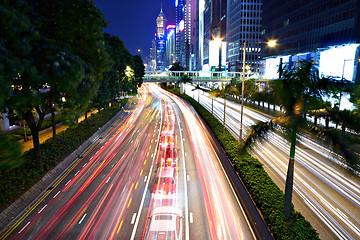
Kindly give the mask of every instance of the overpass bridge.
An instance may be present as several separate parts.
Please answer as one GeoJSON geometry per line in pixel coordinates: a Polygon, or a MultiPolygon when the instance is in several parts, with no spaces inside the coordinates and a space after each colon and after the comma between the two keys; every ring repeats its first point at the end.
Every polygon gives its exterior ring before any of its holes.
{"type": "Polygon", "coordinates": [[[177,82],[181,80],[181,75],[187,75],[194,82],[230,82],[233,78],[242,79],[242,72],[219,72],[213,71],[209,72],[199,71],[145,71],[145,75],[143,78],[143,82],[177,82]]]}

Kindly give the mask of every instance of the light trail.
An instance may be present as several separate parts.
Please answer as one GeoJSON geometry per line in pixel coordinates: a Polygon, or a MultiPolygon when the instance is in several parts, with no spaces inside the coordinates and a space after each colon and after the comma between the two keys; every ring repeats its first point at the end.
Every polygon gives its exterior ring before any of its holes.
{"type": "MultiPolygon", "coordinates": [[[[321,232],[327,232],[329,229],[334,235],[340,239],[356,239],[360,238],[360,222],[358,218],[360,215],[360,186],[359,173],[347,171],[341,156],[335,154],[325,146],[321,145],[319,141],[300,133],[298,136],[299,140],[296,148],[294,186],[294,190],[313,213],[318,218],[323,222],[324,226],[321,232]]],[[[251,152],[264,164],[269,167],[268,171],[276,174],[283,184],[285,183],[290,145],[285,139],[276,132],[271,132],[264,138],[264,142],[258,142],[251,152]]],[[[239,131],[240,105],[227,101],[226,116],[226,126],[236,139],[238,137],[239,131]]],[[[244,112],[243,125],[244,123],[243,135],[248,135],[248,131],[252,125],[259,121],[268,121],[270,118],[257,112],[244,108],[244,112]]],[[[216,99],[214,102],[214,115],[221,123],[223,120],[223,99],[216,99]]],[[[200,98],[200,103],[211,113],[211,100],[205,92],[200,98]]],[[[186,92],[189,94],[194,87],[187,85],[186,92]]],[[[280,184],[280,188],[285,187],[280,184]]]]}

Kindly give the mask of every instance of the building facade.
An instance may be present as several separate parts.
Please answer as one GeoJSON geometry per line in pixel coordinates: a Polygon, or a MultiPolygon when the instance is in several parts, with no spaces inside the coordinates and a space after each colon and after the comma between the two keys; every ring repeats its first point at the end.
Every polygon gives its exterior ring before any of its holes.
{"type": "Polygon", "coordinates": [[[227,35],[228,53],[227,58],[229,71],[237,71],[241,72],[243,67],[243,55],[244,43],[246,43],[245,52],[245,63],[253,76],[258,76],[260,72],[261,56],[261,52],[262,48],[261,43],[262,5],[262,0],[244,0],[234,1],[228,0],[227,27],[227,35]]]}
{"type": "Polygon", "coordinates": [[[156,70],[164,71],[166,66],[166,38],[165,34],[166,26],[167,21],[161,7],[161,10],[156,20],[157,29],[156,34],[156,70]]]}
{"type": "Polygon", "coordinates": [[[263,44],[263,57],[266,58],[265,69],[265,78],[273,78],[275,70],[280,63],[280,59],[286,64],[291,65],[296,64],[300,60],[308,58],[313,58],[319,65],[319,71],[322,76],[330,76],[341,79],[342,78],[359,83],[359,54],[360,32],[360,0],[303,0],[299,1],[281,0],[264,0],[263,9],[263,43],[272,40],[276,40],[276,45],[273,49],[263,44]]]}
{"type": "Polygon", "coordinates": [[[166,65],[168,69],[175,61],[176,55],[175,49],[176,32],[176,26],[174,25],[168,25],[166,28],[166,65]]]}

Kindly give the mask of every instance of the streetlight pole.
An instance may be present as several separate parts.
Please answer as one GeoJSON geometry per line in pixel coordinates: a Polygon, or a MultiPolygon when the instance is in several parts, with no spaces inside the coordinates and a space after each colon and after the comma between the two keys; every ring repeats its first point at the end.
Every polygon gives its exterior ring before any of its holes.
{"type": "Polygon", "coordinates": [[[245,52],[246,47],[246,43],[244,40],[243,47],[243,60],[242,77],[242,84],[241,101],[241,112],[240,127],[239,144],[241,147],[242,143],[242,133],[243,123],[242,125],[243,119],[243,101],[244,89],[245,71],[245,58],[246,50],[245,52]]]}

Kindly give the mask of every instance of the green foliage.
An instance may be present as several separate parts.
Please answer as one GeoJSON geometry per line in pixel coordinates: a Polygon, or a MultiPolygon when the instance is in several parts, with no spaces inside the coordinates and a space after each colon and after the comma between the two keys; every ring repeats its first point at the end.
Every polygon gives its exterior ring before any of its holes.
{"type": "Polygon", "coordinates": [[[245,151],[239,151],[238,142],[226,129],[225,137],[223,137],[223,125],[216,119],[211,117],[211,113],[210,113],[193,99],[186,95],[180,95],[186,100],[191,103],[212,130],[232,163],[234,168],[244,182],[247,189],[263,216],[266,223],[273,234],[275,239],[319,239],[318,233],[301,214],[295,211],[293,207],[291,209],[291,219],[286,219],[283,214],[283,204],[284,194],[271,179],[263,168],[261,163],[256,159],[252,157],[245,151]]]}
{"type": "Polygon", "coordinates": [[[145,76],[145,67],[142,59],[141,56],[137,55],[136,55],[134,56],[133,57],[133,63],[134,75],[134,79],[136,83],[136,87],[138,88],[142,85],[144,74],[145,76]]]}
{"type": "MultiPolygon", "coordinates": [[[[43,0],[11,1],[7,0],[1,6],[1,24],[0,29],[5,29],[4,34],[1,38],[0,56],[6,55],[2,59],[0,88],[2,97],[0,103],[1,111],[10,109],[10,114],[16,114],[20,119],[24,119],[31,130],[33,136],[36,136],[41,127],[45,114],[52,110],[54,105],[67,116],[74,119],[86,109],[89,101],[97,91],[102,72],[109,67],[108,58],[104,47],[102,29],[106,26],[104,17],[92,1],[82,0],[74,1],[51,1],[43,0]],[[39,118],[36,122],[32,112],[35,108],[39,118]]],[[[33,137],[37,166],[42,169],[42,162],[38,139],[33,137]]]]}
{"type": "Polygon", "coordinates": [[[24,163],[23,162],[21,158],[22,153],[21,150],[21,144],[11,141],[6,135],[4,136],[0,136],[0,170],[3,169],[11,169],[19,166],[24,163]]]}
{"type": "MultiPolygon", "coordinates": [[[[83,121],[75,127],[69,128],[65,131],[59,133],[55,141],[51,139],[48,140],[41,145],[41,150],[43,154],[44,167],[46,170],[50,170],[76,149],[102,126],[110,120],[119,110],[119,108],[109,108],[88,118],[87,121],[83,121]]],[[[34,150],[32,150],[25,152],[21,160],[25,163],[19,167],[12,169],[0,169],[0,210],[2,210],[19,197],[33,185],[47,172],[37,169],[34,163],[34,150]]]]}
{"type": "Polygon", "coordinates": [[[186,69],[182,66],[180,62],[175,62],[169,70],[170,71],[185,71],[186,69]]]}

